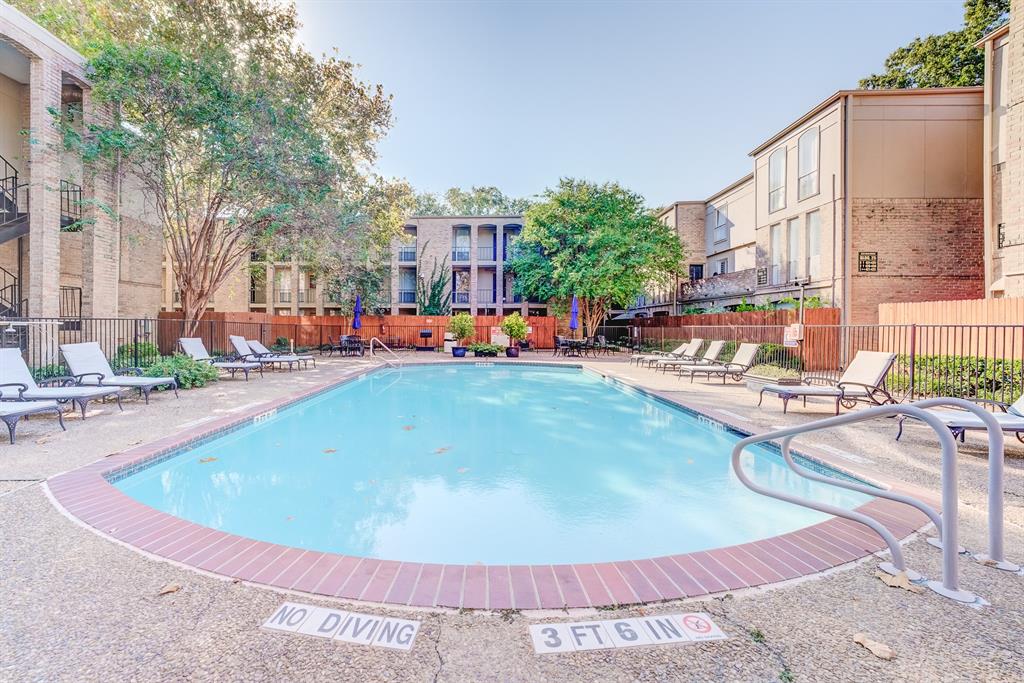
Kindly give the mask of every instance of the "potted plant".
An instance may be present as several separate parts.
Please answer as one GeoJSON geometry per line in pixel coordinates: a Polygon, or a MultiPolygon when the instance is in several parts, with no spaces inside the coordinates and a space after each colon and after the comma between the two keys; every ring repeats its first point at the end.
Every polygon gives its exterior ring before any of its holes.
{"type": "Polygon", "coordinates": [[[472,338],[475,333],[475,324],[473,316],[467,313],[459,313],[452,317],[449,322],[448,329],[456,338],[458,345],[452,347],[452,351],[453,357],[465,357],[467,349],[463,342],[472,338]]]}
{"type": "Polygon", "coordinates": [[[468,348],[476,357],[496,357],[500,351],[502,351],[504,347],[497,344],[494,344],[482,342],[478,342],[470,345],[468,348]]]}
{"type": "Polygon", "coordinates": [[[506,349],[506,357],[518,357],[520,352],[517,342],[526,339],[528,332],[526,322],[518,312],[514,312],[503,319],[501,323],[502,332],[509,337],[509,345],[506,349]]]}

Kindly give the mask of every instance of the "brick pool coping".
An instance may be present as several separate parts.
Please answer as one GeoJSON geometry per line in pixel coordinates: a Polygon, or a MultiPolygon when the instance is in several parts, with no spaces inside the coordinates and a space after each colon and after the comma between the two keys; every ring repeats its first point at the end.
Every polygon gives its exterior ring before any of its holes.
{"type": "MultiPolygon", "coordinates": [[[[677,555],[613,562],[546,565],[455,565],[382,560],[309,550],[259,541],[198,525],[142,504],[115,488],[109,479],[124,477],[200,442],[243,427],[268,414],[366,376],[371,370],[266,403],[122,452],[49,479],[46,484],[54,500],[72,516],[106,535],[144,552],[215,574],[268,586],[360,601],[420,607],[491,609],[549,609],[614,606],[698,597],[810,576],[858,560],[885,548],[884,541],[865,526],[837,517],[786,534],[737,545],[677,555]]],[[[915,508],[883,499],[874,499],[856,509],[877,519],[901,540],[929,522],[926,516],[915,508]]],[[[697,408],[611,377],[615,380],[694,413],[697,408]]],[[[748,425],[737,427],[728,419],[712,418],[733,429],[748,433],[757,432],[748,425]]],[[[856,473],[815,452],[814,458],[848,473],[856,473]]],[[[873,481],[899,489],[871,474],[873,481]]],[[[565,363],[542,364],[567,368],[565,363]]]]}

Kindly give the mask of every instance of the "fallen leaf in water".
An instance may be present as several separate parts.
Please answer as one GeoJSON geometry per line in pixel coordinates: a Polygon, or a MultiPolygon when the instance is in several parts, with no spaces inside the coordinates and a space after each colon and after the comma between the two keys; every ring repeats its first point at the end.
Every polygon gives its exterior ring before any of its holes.
{"type": "Polygon", "coordinates": [[[219,458],[213,457],[203,457],[205,458],[200,458],[198,462],[203,464],[213,462],[217,460],[219,458]]]}
{"type": "Polygon", "coordinates": [[[296,518],[295,517],[290,515],[286,517],[286,521],[292,521],[296,518]]]}
{"type": "Polygon", "coordinates": [[[374,479],[370,479],[369,482],[370,485],[376,485],[377,481],[374,479]]]}
{"type": "Polygon", "coordinates": [[[896,575],[891,575],[877,570],[875,574],[882,582],[891,587],[895,587],[904,589],[914,593],[922,593],[925,589],[918,585],[911,583],[904,571],[896,575]]]}
{"type": "Polygon", "coordinates": [[[336,449],[332,448],[328,448],[323,450],[323,452],[327,454],[334,453],[336,452],[336,449]]]}
{"type": "Polygon", "coordinates": [[[694,464],[695,461],[692,459],[688,459],[687,462],[687,464],[694,464]]]}
{"type": "Polygon", "coordinates": [[[403,430],[408,431],[410,431],[414,429],[416,427],[413,425],[405,425],[404,427],[403,425],[403,430]]]}
{"type": "Polygon", "coordinates": [[[442,454],[448,451],[452,447],[448,446],[444,446],[446,447],[441,447],[436,449],[435,452],[437,454],[442,454]]]}
{"type": "Polygon", "coordinates": [[[461,474],[469,471],[469,467],[461,467],[457,469],[457,472],[461,474]]]}
{"type": "Polygon", "coordinates": [[[895,651],[889,646],[883,643],[868,638],[866,634],[862,633],[856,633],[853,638],[854,642],[860,644],[877,657],[884,660],[893,660],[896,656],[895,651]]]}
{"type": "Polygon", "coordinates": [[[181,585],[174,583],[168,583],[159,590],[158,595],[162,596],[163,595],[177,592],[181,589],[181,585]]]}

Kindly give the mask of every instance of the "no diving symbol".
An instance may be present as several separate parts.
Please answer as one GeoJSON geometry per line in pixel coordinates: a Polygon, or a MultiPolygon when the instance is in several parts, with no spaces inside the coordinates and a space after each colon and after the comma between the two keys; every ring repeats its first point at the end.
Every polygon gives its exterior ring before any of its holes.
{"type": "Polygon", "coordinates": [[[704,634],[711,632],[711,624],[706,620],[694,614],[690,614],[685,616],[684,616],[682,620],[685,627],[694,632],[704,634]]]}

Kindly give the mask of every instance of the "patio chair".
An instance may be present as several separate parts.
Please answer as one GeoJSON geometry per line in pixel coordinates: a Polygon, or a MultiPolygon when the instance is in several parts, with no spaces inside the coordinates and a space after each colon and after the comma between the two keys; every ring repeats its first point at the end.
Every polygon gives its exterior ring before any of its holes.
{"type": "Polygon", "coordinates": [[[211,357],[208,352],[201,338],[179,338],[179,345],[184,353],[196,361],[209,363],[213,367],[228,371],[233,379],[237,371],[242,371],[247,382],[250,370],[256,370],[263,374],[263,364],[252,361],[234,361],[211,357]]]}
{"type": "MultiPolygon", "coordinates": [[[[237,335],[229,335],[229,340],[233,347],[238,360],[242,362],[254,362],[274,367],[284,364],[271,358],[265,357],[254,351],[244,337],[237,335]]],[[[291,369],[291,363],[288,368],[291,369]]]]}
{"type": "Polygon", "coordinates": [[[656,351],[648,353],[634,354],[631,357],[631,362],[636,361],[638,365],[650,364],[658,360],[669,360],[673,359],[682,360],[691,360],[695,359],[704,341],[702,338],[695,338],[690,341],[681,345],[676,349],[670,352],[660,352],[656,351]]]}
{"type": "Polygon", "coordinates": [[[362,339],[357,335],[344,335],[339,341],[341,354],[347,356],[352,356],[357,355],[362,357],[365,353],[365,347],[362,339]]]}
{"type": "Polygon", "coordinates": [[[558,335],[554,335],[554,345],[553,356],[556,356],[560,354],[567,355],[571,349],[573,347],[565,337],[558,335]]]}
{"type": "Polygon", "coordinates": [[[681,378],[684,374],[689,375],[691,384],[697,374],[704,374],[709,381],[712,376],[721,376],[723,384],[727,383],[725,378],[730,377],[738,382],[742,380],[743,376],[754,364],[760,345],[753,343],[745,343],[740,345],[731,361],[725,362],[716,362],[708,364],[678,365],[678,373],[681,378]]]}
{"type": "Polygon", "coordinates": [[[313,362],[315,368],[316,365],[315,356],[307,354],[297,354],[291,353],[285,354],[274,352],[267,348],[259,340],[246,340],[251,350],[263,358],[268,358],[277,359],[282,362],[293,363],[302,363],[304,367],[307,367],[309,362],[313,362]]]}
{"type": "Polygon", "coordinates": [[[765,393],[777,394],[782,400],[785,414],[789,400],[798,397],[802,398],[805,406],[807,397],[826,397],[835,399],[835,415],[839,414],[840,405],[851,409],[859,400],[876,405],[894,404],[898,402],[884,387],[885,378],[896,359],[896,355],[891,353],[870,351],[858,351],[854,358],[838,380],[822,377],[809,376],[802,379],[802,383],[797,385],[768,384],[761,389],[758,406],[760,407],[765,393]]]}
{"type": "Polygon", "coordinates": [[[109,364],[98,342],[85,342],[72,344],[62,344],[60,348],[72,375],[82,386],[104,386],[137,389],[148,405],[151,390],[163,386],[170,387],[178,398],[178,384],[175,377],[143,377],[141,368],[123,368],[115,372],[109,364]]]}
{"type": "MultiPolygon", "coordinates": [[[[999,423],[1004,432],[1013,433],[1020,442],[1024,444],[1024,393],[1012,404],[987,399],[975,398],[966,398],[966,400],[984,405],[996,406],[1000,412],[994,412],[993,416],[999,423]]],[[[935,416],[949,428],[954,437],[963,441],[968,430],[987,430],[985,423],[975,414],[962,410],[951,408],[925,408],[927,412],[935,416]]],[[[899,428],[895,440],[899,440],[903,432],[903,423],[909,416],[901,415],[898,419],[899,428]]]]}
{"type": "Polygon", "coordinates": [[[686,358],[659,359],[649,362],[649,366],[656,369],[660,368],[664,373],[670,367],[675,367],[699,365],[705,365],[717,362],[717,360],[725,346],[725,341],[717,340],[711,342],[708,346],[703,355],[699,358],[692,357],[686,358]]]}
{"type": "Polygon", "coordinates": [[[91,400],[102,399],[111,396],[116,398],[119,409],[124,409],[121,405],[121,387],[102,387],[80,386],[73,377],[65,376],[50,378],[36,382],[18,348],[0,349],[0,399],[7,400],[13,397],[19,400],[53,400],[59,404],[70,403],[79,406],[84,420],[86,413],[87,405],[91,400]],[[45,386],[54,383],[58,386],[45,386]]]}
{"type": "MultiPolygon", "coordinates": [[[[0,401],[0,418],[7,426],[10,444],[14,444],[17,424],[21,417],[52,411],[56,413],[61,429],[66,431],[66,427],[63,421],[63,412],[55,400],[32,400],[6,399],[0,401]]],[[[26,387],[22,384],[8,384],[0,386],[19,387],[19,395],[24,393],[26,387]]]]}

